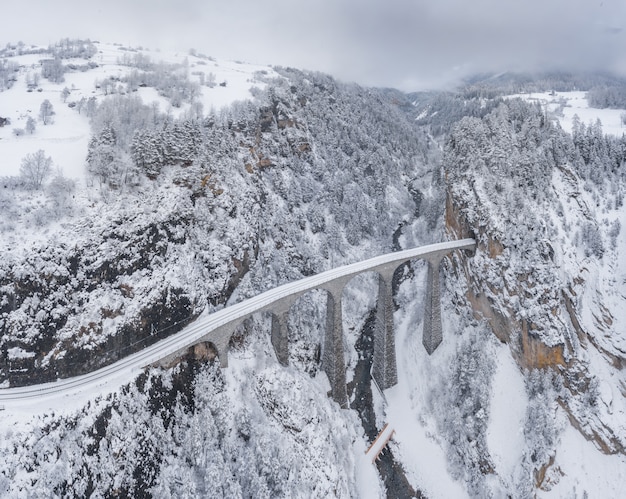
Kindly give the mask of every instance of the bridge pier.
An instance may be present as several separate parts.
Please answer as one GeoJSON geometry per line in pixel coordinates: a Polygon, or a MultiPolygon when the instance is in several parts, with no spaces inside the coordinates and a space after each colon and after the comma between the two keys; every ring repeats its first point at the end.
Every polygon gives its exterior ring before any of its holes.
{"type": "Polygon", "coordinates": [[[276,357],[279,363],[283,366],[287,366],[289,362],[289,351],[288,336],[289,332],[288,325],[289,309],[270,314],[271,316],[271,342],[275,351],[276,357]]]}
{"type": "Polygon", "coordinates": [[[442,257],[427,259],[428,264],[427,283],[427,289],[423,325],[423,345],[430,356],[442,341],[442,328],[440,298],[440,289],[439,270],[442,257]]]}
{"type": "Polygon", "coordinates": [[[329,380],[331,388],[331,397],[343,408],[348,408],[344,351],[343,344],[343,326],[341,300],[343,285],[342,283],[337,289],[329,290],[327,295],[326,328],[323,349],[322,366],[329,380]]]}
{"type": "Polygon", "coordinates": [[[221,368],[228,368],[228,359],[230,339],[234,330],[242,322],[238,322],[233,324],[217,327],[210,336],[208,335],[201,340],[206,341],[210,341],[215,346],[220,364],[221,368]]]}
{"type": "Polygon", "coordinates": [[[228,366],[228,358],[229,348],[228,344],[224,345],[216,345],[217,353],[220,364],[220,368],[227,368],[228,366]]]}
{"type": "Polygon", "coordinates": [[[382,391],[397,384],[397,372],[393,315],[394,310],[392,282],[393,276],[393,272],[388,272],[384,273],[379,273],[378,288],[378,294],[376,312],[376,321],[374,335],[374,350],[371,374],[382,391]]]}

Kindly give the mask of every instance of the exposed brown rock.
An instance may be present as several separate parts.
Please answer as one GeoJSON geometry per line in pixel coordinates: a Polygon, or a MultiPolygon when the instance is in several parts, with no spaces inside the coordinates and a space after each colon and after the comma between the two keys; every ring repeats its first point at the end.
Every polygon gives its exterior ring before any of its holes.
{"type": "Polygon", "coordinates": [[[274,163],[269,158],[265,157],[261,157],[257,163],[257,167],[260,168],[265,168],[269,167],[274,166],[274,163]]]}
{"type": "MultiPolygon", "coordinates": [[[[549,469],[554,465],[555,459],[555,455],[552,455],[547,463],[542,466],[538,469],[534,470],[535,487],[542,490],[547,491],[551,490],[553,484],[550,476],[546,476],[549,469]]],[[[560,476],[564,476],[564,474],[558,466],[555,470],[560,476]]]]}
{"type": "Polygon", "coordinates": [[[212,343],[208,342],[203,342],[195,345],[191,348],[191,354],[196,360],[211,361],[215,360],[217,357],[217,351],[215,347],[212,343]]]}
{"type": "Polygon", "coordinates": [[[548,367],[566,366],[566,362],[564,356],[564,345],[557,345],[553,347],[548,346],[529,332],[529,323],[526,321],[522,321],[521,336],[521,356],[518,361],[524,368],[531,369],[542,369],[548,367]]]}
{"type": "Polygon", "coordinates": [[[602,430],[606,431],[606,435],[600,435],[596,430],[596,429],[584,427],[572,413],[568,405],[561,400],[558,400],[559,404],[565,411],[572,426],[578,430],[583,436],[587,440],[595,444],[598,449],[603,453],[607,455],[615,454],[619,453],[626,454],[626,450],[620,441],[615,436],[612,430],[598,420],[599,426],[602,430]]]}
{"type": "Polygon", "coordinates": [[[296,121],[288,118],[285,118],[277,120],[277,125],[279,129],[291,128],[296,126],[296,121]]]}
{"type": "Polygon", "coordinates": [[[502,342],[507,344],[510,340],[510,335],[511,331],[506,318],[493,309],[486,295],[480,293],[475,294],[470,291],[467,291],[466,296],[471,305],[474,316],[477,320],[486,319],[495,335],[502,342]]]}
{"type": "Polygon", "coordinates": [[[201,183],[202,188],[209,188],[214,196],[220,196],[224,191],[224,189],[217,187],[216,180],[212,178],[212,174],[208,174],[202,178],[201,183]]]}
{"type": "Polygon", "coordinates": [[[445,225],[447,232],[457,239],[470,238],[474,237],[474,235],[470,230],[467,224],[462,222],[462,217],[458,208],[454,203],[450,192],[448,191],[446,196],[445,219],[445,225]]]}
{"type": "Polygon", "coordinates": [[[499,241],[489,238],[488,243],[488,253],[490,257],[490,258],[494,258],[502,254],[504,250],[504,246],[499,241]]]}
{"type": "MultiPolygon", "coordinates": [[[[593,336],[588,334],[582,327],[579,321],[573,304],[570,297],[564,290],[562,293],[563,299],[568,315],[580,342],[583,347],[587,347],[589,341],[616,369],[623,369],[626,365],[626,360],[623,358],[613,354],[598,344],[598,343],[593,336]]],[[[601,309],[607,321],[611,318],[610,312],[600,304],[601,309]]]]}

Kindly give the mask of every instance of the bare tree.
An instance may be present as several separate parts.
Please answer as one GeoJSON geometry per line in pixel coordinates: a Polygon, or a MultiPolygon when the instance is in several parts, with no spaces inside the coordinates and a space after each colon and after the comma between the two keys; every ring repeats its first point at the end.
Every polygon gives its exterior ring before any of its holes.
{"type": "Polygon", "coordinates": [[[78,102],[77,101],[76,108],[80,115],[83,108],[84,109],[87,101],[85,97],[81,97],[81,98],[78,102]]]}
{"type": "Polygon", "coordinates": [[[47,99],[42,102],[40,108],[39,117],[43,123],[45,125],[53,123],[53,118],[51,117],[55,114],[52,103],[47,99]]]}
{"type": "Polygon", "coordinates": [[[85,110],[86,108],[86,115],[91,118],[94,114],[96,110],[97,106],[97,102],[96,97],[92,96],[87,100],[85,110]]]}
{"type": "Polygon", "coordinates": [[[24,180],[29,189],[40,189],[44,181],[50,174],[52,170],[52,158],[46,156],[44,151],[40,149],[35,153],[26,155],[22,160],[20,171],[20,175],[24,180]]]}
{"type": "Polygon", "coordinates": [[[60,168],[59,168],[47,186],[45,190],[49,198],[52,202],[52,207],[56,215],[63,215],[71,211],[72,203],[72,195],[75,190],[75,183],[73,180],[65,178],[60,168]]]}
{"type": "Polygon", "coordinates": [[[56,83],[62,83],[64,80],[64,76],[65,68],[62,63],[61,59],[58,57],[53,58],[55,59],[50,59],[42,61],[42,76],[47,79],[51,82],[56,83]]]}
{"type": "Polygon", "coordinates": [[[33,134],[36,128],[36,124],[34,119],[30,116],[29,116],[27,120],[26,127],[26,131],[31,134],[33,134]]]}

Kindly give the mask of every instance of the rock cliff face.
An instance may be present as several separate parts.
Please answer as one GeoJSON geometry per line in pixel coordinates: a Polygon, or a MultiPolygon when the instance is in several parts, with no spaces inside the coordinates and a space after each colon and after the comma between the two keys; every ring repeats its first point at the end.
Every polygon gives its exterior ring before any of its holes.
{"type": "MultiPolygon", "coordinates": [[[[484,274],[477,272],[470,262],[464,261],[458,269],[470,283],[466,296],[477,319],[485,319],[499,340],[510,345],[513,354],[520,366],[525,369],[542,369],[548,367],[555,368],[566,365],[563,344],[548,345],[541,341],[534,332],[541,327],[529,319],[519,318],[519,314],[513,301],[502,300],[502,294],[506,293],[509,299],[527,293],[527,276],[520,276],[516,287],[499,288],[482,277],[484,274]]],[[[497,272],[505,251],[503,243],[488,233],[489,226],[473,228],[464,215],[464,211],[449,191],[446,200],[446,230],[452,239],[470,237],[477,239],[476,255],[480,259],[484,259],[484,265],[497,272]]],[[[559,309],[555,309],[553,315],[559,314],[559,309]]]]}
{"type": "Polygon", "coordinates": [[[554,149],[570,140],[561,131],[541,121],[532,110],[523,111],[511,104],[498,109],[483,120],[465,119],[452,134],[445,157],[447,195],[445,222],[446,230],[451,238],[474,237],[477,242],[476,255],[471,259],[453,261],[453,271],[468,284],[465,299],[477,319],[485,320],[499,340],[508,344],[521,370],[528,373],[536,369],[553,372],[558,388],[558,402],[566,412],[572,425],[605,453],[625,453],[626,435],[615,413],[615,400],[611,393],[623,393],[623,367],[626,352],[620,351],[620,333],[615,328],[615,312],[610,305],[619,306],[619,301],[613,301],[602,277],[605,267],[611,268],[612,255],[597,259],[577,247],[576,224],[593,221],[593,213],[579,214],[577,210],[584,203],[582,189],[574,189],[571,184],[582,185],[583,181],[573,170],[557,162],[554,149]],[[599,373],[603,379],[608,368],[615,380],[610,388],[599,389],[599,373]],[[532,135],[528,129],[537,126],[532,135]],[[562,188],[567,180],[570,188],[562,188]]]}
{"type": "MultiPolygon", "coordinates": [[[[569,337],[574,330],[582,348],[575,349],[569,341],[552,345],[546,343],[535,333],[543,327],[529,319],[521,318],[516,298],[528,292],[528,280],[521,276],[513,287],[509,282],[506,287],[497,288],[485,278],[486,267],[491,272],[506,272],[506,266],[499,257],[507,252],[501,241],[487,236],[488,227],[472,227],[463,216],[463,210],[449,193],[446,205],[446,228],[451,238],[477,237],[476,258],[483,259],[483,268],[477,268],[471,260],[454,260],[454,271],[468,282],[466,297],[476,319],[486,321],[497,338],[508,345],[521,370],[528,372],[533,369],[550,370],[556,374],[563,387],[558,401],[567,413],[571,424],[605,453],[626,453],[624,437],[617,434],[610,421],[604,420],[598,392],[598,382],[588,359],[588,347],[593,348],[593,335],[583,331],[578,320],[580,312],[576,310],[566,288],[555,288],[562,297],[557,307],[544,308],[547,319],[558,318],[562,324],[564,337],[569,337]]],[[[609,360],[612,366],[620,370],[626,361],[625,357],[605,353],[605,360],[609,360]]],[[[545,469],[539,469],[537,475],[545,475],[545,469]]]]}

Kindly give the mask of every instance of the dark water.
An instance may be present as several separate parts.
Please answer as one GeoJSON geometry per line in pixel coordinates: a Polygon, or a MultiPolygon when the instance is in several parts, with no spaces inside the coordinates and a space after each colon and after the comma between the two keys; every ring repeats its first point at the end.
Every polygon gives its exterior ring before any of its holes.
{"type": "MultiPolygon", "coordinates": [[[[374,441],[380,429],[376,428],[370,379],[370,370],[372,362],[374,345],[373,338],[375,319],[375,312],[372,310],[364,326],[362,333],[355,346],[360,358],[355,369],[354,380],[348,384],[348,394],[351,400],[354,393],[354,399],[351,404],[351,408],[357,411],[369,441],[374,441]]],[[[395,460],[392,452],[389,448],[385,448],[377,461],[377,468],[386,488],[387,498],[391,499],[410,498],[425,498],[422,492],[414,489],[408,481],[400,463],[395,460]]]]}

